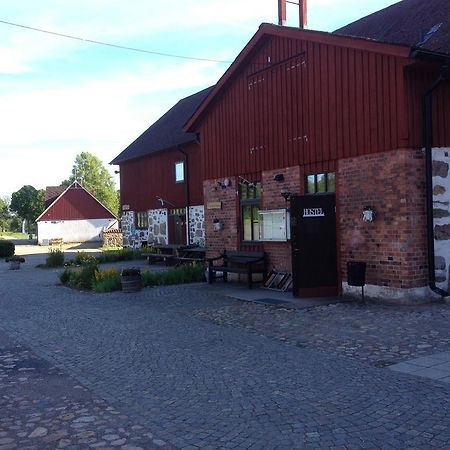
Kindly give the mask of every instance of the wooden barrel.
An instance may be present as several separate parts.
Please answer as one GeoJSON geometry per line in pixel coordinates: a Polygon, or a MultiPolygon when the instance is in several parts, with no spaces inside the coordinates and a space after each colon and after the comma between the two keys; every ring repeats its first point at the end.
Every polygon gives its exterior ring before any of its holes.
{"type": "Polygon", "coordinates": [[[136,292],[141,290],[141,276],[139,275],[124,275],[126,276],[121,276],[121,280],[122,290],[124,292],[136,292]]]}

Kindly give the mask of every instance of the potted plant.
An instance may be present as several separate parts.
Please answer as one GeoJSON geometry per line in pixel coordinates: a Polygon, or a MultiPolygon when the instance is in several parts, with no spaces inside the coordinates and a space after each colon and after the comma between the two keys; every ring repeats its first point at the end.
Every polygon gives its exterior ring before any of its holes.
{"type": "Polygon", "coordinates": [[[121,277],[122,292],[136,292],[141,290],[141,272],[139,268],[127,268],[123,269],[122,268],[121,277]]]}
{"type": "Polygon", "coordinates": [[[9,262],[10,265],[9,269],[12,270],[16,270],[20,269],[20,264],[25,262],[25,258],[22,257],[17,255],[14,255],[10,257],[5,259],[5,262],[9,262]]]}

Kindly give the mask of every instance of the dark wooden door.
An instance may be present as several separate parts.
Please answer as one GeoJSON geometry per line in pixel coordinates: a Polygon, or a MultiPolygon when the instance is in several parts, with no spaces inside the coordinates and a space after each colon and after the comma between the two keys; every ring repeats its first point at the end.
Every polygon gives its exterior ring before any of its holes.
{"type": "Polygon", "coordinates": [[[336,220],[335,195],[331,194],[318,195],[296,196],[291,199],[291,231],[292,251],[293,285],[294,295],[300,297],[327,296],[338,294],[337,282],[336,220]]]}
{"type": "Polygon", "coordinates": [[[187,240],[186,237],[186,215],[181,215],[175,214],[173,215],[169,215],[169,244],[185,245],[187,240]]]}

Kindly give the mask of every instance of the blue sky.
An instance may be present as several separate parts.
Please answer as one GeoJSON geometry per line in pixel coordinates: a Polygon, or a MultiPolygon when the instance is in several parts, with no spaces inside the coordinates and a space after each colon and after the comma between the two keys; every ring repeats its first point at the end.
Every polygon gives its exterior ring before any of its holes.
{"type": "MultiPolygon", "coordinates": [[[[75,156],[82,151],[89,151],[108,163],[157,119],[180,99],[215,83],[227,68],[227,64],[178,59],[116,49],[58,37],[0,23],[0,119],[1,127],[0,150],[0,197],[9,195],[27,183],[39,188],[57,184],[69,176],[75,156]]],[[[140,0],[2,0],[0,20],[85,38],[153,51],[226,61],[232,61],[263,22],[277,23],[277,0],[174,0],[168,1],[140,0]]],[[[329,31],[394,3],[397,0],[308,0],[308,28],[329,31]]],[[[297,12],[289,6],[287,23],[296,26],[295,19],[297,12]]]]}

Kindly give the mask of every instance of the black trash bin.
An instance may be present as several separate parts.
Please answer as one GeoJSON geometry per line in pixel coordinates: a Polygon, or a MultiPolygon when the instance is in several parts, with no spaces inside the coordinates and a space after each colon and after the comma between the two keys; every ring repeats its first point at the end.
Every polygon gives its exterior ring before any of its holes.
{"type": "Polygon", "coordinates": [[[366,266],[366,262],[358,261],[347,261],[347,281],[348,285],[352,286],[356,286],[363,287],[365,284],[366,266]]]}

